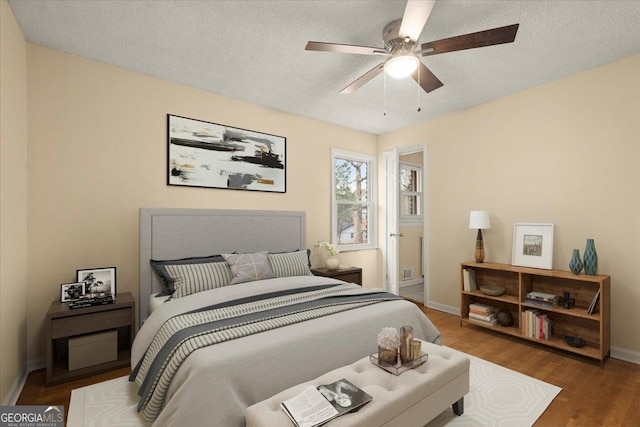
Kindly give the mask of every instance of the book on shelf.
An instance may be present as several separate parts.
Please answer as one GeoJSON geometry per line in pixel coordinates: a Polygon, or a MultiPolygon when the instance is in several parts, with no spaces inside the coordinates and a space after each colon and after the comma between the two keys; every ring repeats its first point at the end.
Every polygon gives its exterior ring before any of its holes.
{"type": "Polygon", "coordinates": [[[559,298],[557,295],[541,292],[533,291],[528,293],[527,292],[526,298],[543,302],[552,303],[557,303],[559,298]]]}
{"type": "Polygon", "coordinates": [[[474,322],[483,323],[487,325],[496,326],[498,323],[498,318],[497,320],[495,316],[496,315],[492,314],[489,316],[483,316],[479,314],[471,313],[469,313],[469,320],[473,320],[474,322]]]}
{"type": "Polygon", "coordinates": [[[599,301],[600,295],[600,290],[599,288],[591,303],[587,311],[588,314],[592,314],[594,313],[599,301]]]}
{"type": "Polygon", "coordinates": [[[486,315],[479,314],[472,312],[469,313],[469,318],[471,318],[475,320],[480,320],[488,322],[491,322],[495,320],[495,314],[493,313],[486,315]]]}
{"type": "Polygon", "coordinates": [[[476,281],[475,270],[471,269],[463,269],[463,281],[464,291],[473,291],[477,290],[477,285],[476,281]]]}
{"type": "Polygon", "coordinates": [[[344,378],[333,383],[316,387],[310,386],[297,395],[281,403],[281,408],[297,427],[314,427],[322,425],[337,417],[349,412],[354,412],[373,399],[371,396],[344,378]]]}
{"type": "Polygon", "coordinates": [[[527,297],[525,299],[525,303],[529,305],[532,305],[540,308],[547,309],[552,309],[556,307],[557,305],[557,301],[553,302],[548,302],[535,299],[531,299],[527,297]]]}
{"type": "Polygon", "coordinates": [[[496,311],[494,307],[478,303],[471,303],[470,305],[469,303],[469,308],[470,312],[473,312],[479,314],[488,314],[493,313],[496,311]]]}
{"type": "Polygon", "coordinates": [[[530,309],[522,312],[522,334],[526,337],[549,341],[551,336],[551,322],[547,315],[537,310],[530,309]]]}

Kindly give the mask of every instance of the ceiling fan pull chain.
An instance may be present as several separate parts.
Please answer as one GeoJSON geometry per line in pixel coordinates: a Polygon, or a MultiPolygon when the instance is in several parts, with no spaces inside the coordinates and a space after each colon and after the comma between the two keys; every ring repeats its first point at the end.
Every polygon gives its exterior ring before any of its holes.
{"type": "Polygon", "coordinates": [[[417,103],[418,107],[417,108],[417,112],[421,112],[421,88],[420,81],[421,83],[420,76],[420,68],[422,67],[418,67],[418,80],[417,95],[417,103]]]}
{"type": "Polygon", "coordinates": [[[383,92],[384,104],[384,108],[383,115],[386,116],[387,114],[387,80],[386,73],[384,73],[383,76],[383,92]]]}

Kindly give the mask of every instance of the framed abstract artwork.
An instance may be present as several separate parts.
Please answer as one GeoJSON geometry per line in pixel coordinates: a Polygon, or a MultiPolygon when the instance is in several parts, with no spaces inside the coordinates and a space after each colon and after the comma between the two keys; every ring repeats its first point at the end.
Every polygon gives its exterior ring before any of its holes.
{"type": "Polygon", "coordinates": [[[281,193],[286,193],[286,137],[278,136],[169,114],[167,136],[168,152],[167,185],[261,191],[281,193]]]}

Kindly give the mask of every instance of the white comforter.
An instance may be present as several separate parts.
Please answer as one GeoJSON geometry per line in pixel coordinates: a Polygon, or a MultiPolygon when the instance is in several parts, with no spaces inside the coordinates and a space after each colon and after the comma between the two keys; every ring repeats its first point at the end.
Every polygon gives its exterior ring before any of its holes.
{"type": "MultiPolygon", "coordinates": [[[[376,336],[383,327],[413,325],[415,337],[441,344],[439,332],[415,304],[400,300],[380,303],[272,330],[199,349],[188,357],[178,371],[168,390],[164,408],[153,426],[185,426],[190,425],[227,426],[244,426],[244,412],[247,407],[296,384],[310,380],[326,372],[351,363],[376,351],[376,336]]],[[[161,325],[169,318],[180,313],[209,305],[254,295],[258,292],[272,292],[284,289],[340,282],[333,279],[311,276],[272,279],[224,287],[169,301],[156,309],[141,328],[133,344],[131,362],[134,367],[143,355],[161,325]]]]}

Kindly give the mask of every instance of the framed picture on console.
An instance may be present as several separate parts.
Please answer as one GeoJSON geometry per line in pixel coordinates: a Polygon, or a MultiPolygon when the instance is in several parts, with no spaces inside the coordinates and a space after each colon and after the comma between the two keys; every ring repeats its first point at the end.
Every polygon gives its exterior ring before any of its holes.
{"type": "Polygon", "coordinates": [[[540,223],[514,223],[512,265],[545,269],[552,269],[553,253],[554,224],[540,223]]]}
{"type": "Polygon", "coordinates": [[[77,281],[84,283],[84,293],[95,297],[116,296],[116,267],[106,267],[104,268],[96,268],[77,270],[77,281]]]}
{"type": "Polygon", "coordinates": [[[198,120],[169,114],[167,136],[168,146],[167,185],[273,192],[286,193],[286,141],[285,137],[198,120]]]}
{"type": "Polygon", "coordinates": [[[61,293],[60,302],[69,302],[77,299],[84,295],[85,295],[85,284],[82,282],[77,282],[75,283],[71,283],[61,284],[61,293]]]}

